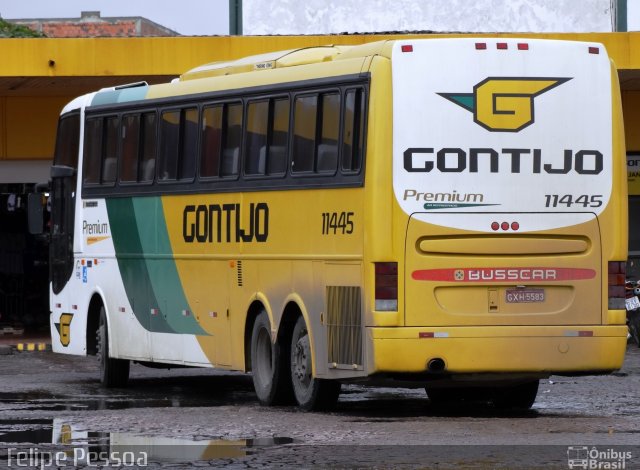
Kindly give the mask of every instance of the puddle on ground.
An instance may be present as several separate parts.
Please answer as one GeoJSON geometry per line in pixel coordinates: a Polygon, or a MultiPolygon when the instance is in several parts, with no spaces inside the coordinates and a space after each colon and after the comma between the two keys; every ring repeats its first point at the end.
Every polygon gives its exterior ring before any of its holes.
{"type": "Polygon", "coordinates": [[[125,395],[107,395],[88,398],[84,395],[68,395],[62,396],[50,394],[43,392],[29,392],[25,393],[0,393],[0,406],[5,405],[2,410],[41,411],[85,411],[108,410],[119,410],[137,408],[184,407],[199,407],[218,406],[226,403],[219,400],[209,399],[205,396],[183,397],[176,395],[165,397],[151,397],[147,396],[133,397],[129,394],[125,395]],[[8,409],[5,404],[9,404],[8,409]]]}
{"type": "Polygon", "coordinates": [[[46,456],[56,458],[79,465],[103,464],[106,460],[126,459],[139,464],[146,462],[190,462],[243,457],[261,448],[284,445],[294,443],[294,439],[287,437],[266,437],[233,440],[225,439],[199,440],[153,436],[143,436],[126,433],[96,432],[81,430],[75,426],[58,419],[48,420],[25,420],[5,420],[0,423],[0,443],[3,447],[12,449],[12,454],[0,455],[0,458],[29,458],[30,454],[39,455],[41,460],[46,456]]]}

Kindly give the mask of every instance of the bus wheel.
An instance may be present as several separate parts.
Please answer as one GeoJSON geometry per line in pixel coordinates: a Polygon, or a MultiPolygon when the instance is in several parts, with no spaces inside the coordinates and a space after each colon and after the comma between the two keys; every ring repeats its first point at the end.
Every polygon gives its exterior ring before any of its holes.
{"type": "Polygon", "coordinates": [[[106,319],[106,311],[101,306],[99,324],[97,334],[97,354],[100,364],[101,382],[106,388],[119,387],[124,387],[128,383],[130,364],[129,360],[118,359],[110,358],[108,335],[108,327],[106,319]]]}
{"type": "Polygon", "coordinates": [[[312,361],[309,337],[304,318],[300,316],[297,321],[293,330],[291,345],[291,376],[294,395],[300,408],[309,411],[327,410],[335,407],[339,396],[341,385],[338,381],[312,378],[312,361]]]}
{"type": "Polygon", "coordinates": [[[539,384],[539,380],[527,382],[521,384],[497,387],[493,391],[492,402],[495,407],[499,409],[508,409],[523,410],[530,409],[535,401],[537,395],[539,384]]]}
{"type": "Polygon", "coordinates": [[[291,403],[291,385],[287,372],[289,367],[288,362],[288,346],[284,352],[280,342],[272,343],[270,322],[267,313],[263,310],[256,319],[253,326],[251,338],[251,357],[252,377],[255,391],[260,403],[267,406],[291,403]]]}

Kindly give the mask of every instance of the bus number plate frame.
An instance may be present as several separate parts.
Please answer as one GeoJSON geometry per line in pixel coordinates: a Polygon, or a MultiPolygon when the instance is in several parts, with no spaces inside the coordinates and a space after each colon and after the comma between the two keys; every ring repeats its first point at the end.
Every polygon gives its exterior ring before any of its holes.
{"type": "Polygon", "coordinates": [[[541,288],[533,288],[529,289],[507,289],[505,293],[505,297],[506,303],[535,303],[544,302],[546,298],[545,289],[541,288]]]}

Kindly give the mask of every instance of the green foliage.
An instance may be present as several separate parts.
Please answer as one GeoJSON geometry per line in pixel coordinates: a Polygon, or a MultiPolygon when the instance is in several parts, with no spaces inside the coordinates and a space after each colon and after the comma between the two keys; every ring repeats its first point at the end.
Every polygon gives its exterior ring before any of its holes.
{"type": "Polygon", "coordinates": [[[0,38],[21,38],[46,37],[44,34],[33,30],[25,26],[14,24],[10,22],[4,20],[0,17],[0,38]]]}

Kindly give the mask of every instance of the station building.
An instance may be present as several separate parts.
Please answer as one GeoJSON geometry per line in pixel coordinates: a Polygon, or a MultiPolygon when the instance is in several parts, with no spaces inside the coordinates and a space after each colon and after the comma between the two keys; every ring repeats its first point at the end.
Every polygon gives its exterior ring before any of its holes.
{"type": "MultiPolygon", "coordinates": [[[[190,69],[209,62],[230,60],[266,52],[332,44],[359,44],[386,39],[460,37],[465,35],[417,34],[366,34],[287,36],[125,37],[0,39],[1,60],[0,65],[0,323],[19,322],[28,325],[47,324],[48,304],[46,240],[35,240],[26,233],[26,195],[32,192],[35,184],[48,182],[53,153],[58,115],[63,106],[76,96],[105,87],[141,81],[152,84],[167,82],[190,69]]],[[[495,34],[490,36],[562,39],[603,43],[617,67],[622,94],[630,186],[630,255],[640,256],[640,225],[640,32],[619,33],[495,34]]],[[[487,34],[473,34],[478,38],[487,34]]]]}

